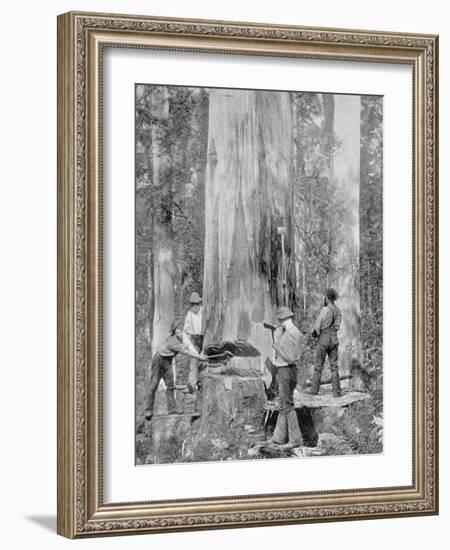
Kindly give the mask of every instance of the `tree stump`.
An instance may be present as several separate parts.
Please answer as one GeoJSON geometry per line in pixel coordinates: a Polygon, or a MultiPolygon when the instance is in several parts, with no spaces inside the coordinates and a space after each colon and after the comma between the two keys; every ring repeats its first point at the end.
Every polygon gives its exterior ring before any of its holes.
{"type": "Polygon", "coordinates": [[[193,421],[191,431],[184,446],[183,461],[212,461],[248,458],[248,450],[257,443],[264,440],[264,410],[266,399],[263,380],[259,377],[228,376],[208,373],[202,376],[202,388],[201,416],[193,421]]]}

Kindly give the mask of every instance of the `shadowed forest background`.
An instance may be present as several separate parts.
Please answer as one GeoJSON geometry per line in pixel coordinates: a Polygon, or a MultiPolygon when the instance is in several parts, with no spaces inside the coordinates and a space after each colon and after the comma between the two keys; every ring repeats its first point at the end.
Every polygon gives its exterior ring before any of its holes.
{"type": "MultiPolygon", "coordinates": [[[[262,320],[272,320],[276,306],[287,304],[295,313],[294,321],[304,335],[304,362],[306,376],[310,376],[314,363],[315,346],[309,334],[322,305],[324,290],[331,285],[337,289],[343,320],[340,336],[340,373],[348,373],[352,356],[357,357],[370,376],[371,400],[355,404],[339,428],[339,439],[331,439],[330,454],[380,452],[380,421],[382,414],[383,255],[382,184],[383,165],[382,98],[375,96],[348,96],[303,92],[279,92],[194,88],[141,84],[136,86],[136,422],[142,418],[146,384],[152,353],[167,334],[171,319],[183,319],[188,309],[188,299],[192,291],[202,294],[206,343],[238,338],[247,339],[262,352],[261,365],[271,352],[270,335],[261,328],[262,320]],[[286,273],[282,273],[282,249],[277,227],[286,227],[286,273]]],[[[188,360],[179,355],[176,359],[176,382],[187,383],[188,360]]]]}

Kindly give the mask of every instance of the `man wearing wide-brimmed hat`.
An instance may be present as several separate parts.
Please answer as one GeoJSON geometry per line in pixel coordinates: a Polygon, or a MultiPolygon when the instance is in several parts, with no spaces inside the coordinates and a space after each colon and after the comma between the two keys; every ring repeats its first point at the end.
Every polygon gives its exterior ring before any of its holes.
{"type": "Polygon", "coordinates": [[[150,380],[148,388],[145,416],[146,420],[151,420],[153,415],[154,399],[161,378],[163,378],[166,386],[167,404],[168,414],[176,414],[177,411],[174,393],[174,379],[172,365],[173,358],[180,353],[185,354],[197,360],[206,360],[205,356],[198,353],[188,338],[184,333],[180,322],[173,321],[171,324],[168,336],[158,348],[152,359],[150,380]]]}
{"type": "Polygon", "coordinates": [[[276,369],[276,373],[279,391],[280,407],[278,418],[272,441],[277,444],[286,444],[290,447],[301,446],[303,442],[294,405],[293,395],[297,382],[297,365],[301,358],[302,352],[302,335],[293,322],[294,313],[286,306],[279,307],[276,313],[280,326],[275,332],[275,340],[273,347],[276,353],[273,364],[276,369]]]}
{"type": "Polygon", "coordinates": [[[334,397],[341,397],[341,391],[338,367],[338,349],[339,343],[337,333],[340,328],[342,316],[340,309],[334,304],[338,298],[338,294],[334,288],[328,288],[325,294],[324,304],[316,321],[313,328],[312,335],[319,339],[316,351],[316,357],[310,393],[317,394],[319,390],[322,372],[326,357],[328,356],[330,366],[332,387],[334,397]]]}
{"type": "MultiPolygon", "coordinates": [[[[202,299],[197,292],[192,292],[189,301],[190,307],[188,312],[186,315],[184,325],[184,331],[189,337],[193,345],[197,351],[201,352],[203,345],[202,308],[201,310],[202,299]]],[[[197,389],[198,379],[199,364],[197,360],[191,359],[189,367],[189,373],[188,388],[192,393],[197,389]]]]}

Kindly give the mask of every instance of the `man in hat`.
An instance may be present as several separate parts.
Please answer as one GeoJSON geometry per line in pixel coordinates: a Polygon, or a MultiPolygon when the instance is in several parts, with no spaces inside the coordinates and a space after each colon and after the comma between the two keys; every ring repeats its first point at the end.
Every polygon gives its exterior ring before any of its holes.
{"type": "Polygon", "coordinates": [[[336,398],[342,395],[338,367],[338,348],[339,344],[337,334],[340,327],[342,317],[340,309],[334,304],[338,297],[338,293],[332,288],[328,288],[324,300],[324,305],[313,327],[312,336],[318,339],[313,377],[310,391],[313,394],[318,394],[320,385],[321,377],[325,359],[328,355],[330,365],[333,394],[336,398]]]}
{"type": "Polygon", "coordinates": [[[180,352],[198,360],[206,360],[206,356],[199,354],[183,331],[180,324],[174,321],[171,325],[169,334],[162,344],[158,348],[157,352],[153,356],[151,367],[151,375],[148,389],[147,400],[147,404],[145,412],[145,419],[150,421],[153,415],[154,399],[161,378],[163,378],[166,385],[167,404],[168,414],[177,414],[176,403],[174,395],[174,379],[172,367],[173,358],[180,352]]]}
{"type": "MultiPolygon", "coordinates": [[[[189,300],[190,306],[189,310],[185,318],[184,327],[184,332],[187,334],[196,350],[201,353],[203,345],[202,311],[201,307],[202,299],[197,292],[192,292],[189,300]]],[[[191,393],[195,391],[198,383],[199,369],[199,362],[195,359],[190,359],[189,371],[188,388],[191,393]]]]}
{"type": "Polygon", "coordinates": [[[294,313],[288,307],[284,306],[277,309],[277,317],[280,325],[275,332],[273,347],[276,353],[273,363],[276,370],[280,402],[280,408],[276,426],[272,440],[276,444],[286,444],[290,447],[301,446],[303,442],[294,405],[294,392],[297,382],[297,364],[301,358],[302,352],[302,335],[293,322],[294,313]]]}

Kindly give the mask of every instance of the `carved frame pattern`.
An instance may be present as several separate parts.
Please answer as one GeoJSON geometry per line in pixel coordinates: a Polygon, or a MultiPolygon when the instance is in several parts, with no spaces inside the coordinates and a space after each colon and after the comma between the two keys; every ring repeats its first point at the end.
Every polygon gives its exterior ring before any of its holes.
{"type": "Polygon", "coordinates": [[[208,528],[217,528],[431,514],[438,511],[437,448],[437,282],[437,81],[437,36],[260,25],[256,24],[185,20],[72,12],[58,17],[58,145],[58,443],[58,532],[69,537],[208,528]],[[414,69],[415,197],[414,237],[415,289],[415,347],[416,379],[415,402],[417,409],[414,487],[316,493],[312,495],[263,495],[170,503],[133,503],[106,505],[102,504],[101,455],[101,303],[101,221],[98,216],[101,205],[99,175],[102,166],[92,169],[92,163],[100,163],[99,156],[90,154],[93,143],[90,132],[98,133],[95,103],[92,74],[101,72],[99,60],[102,44],[121,47],[166,48],[177,50],[355,60],[412,64],[414,69]],[[152,44],[152,36],[164,38],[152,44]]]}

